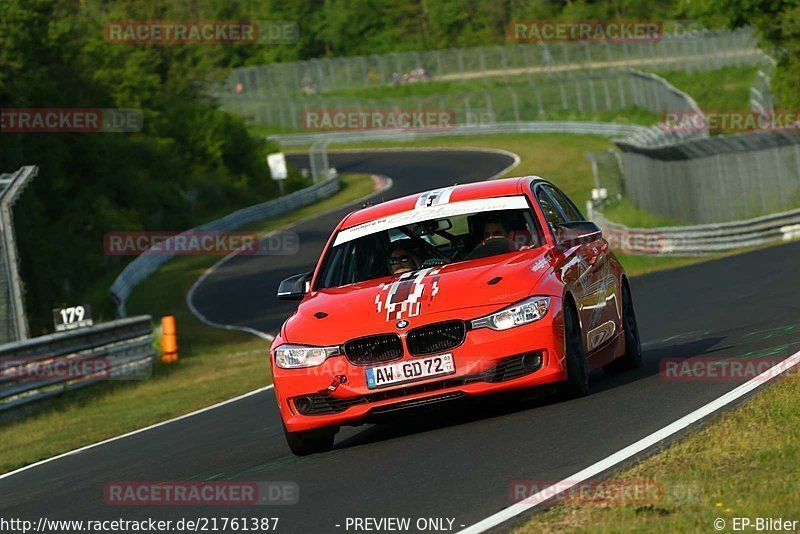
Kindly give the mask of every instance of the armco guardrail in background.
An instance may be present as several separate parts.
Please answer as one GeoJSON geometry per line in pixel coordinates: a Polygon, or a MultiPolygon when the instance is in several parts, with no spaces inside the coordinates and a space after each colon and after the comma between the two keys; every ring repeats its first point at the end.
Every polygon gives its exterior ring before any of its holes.
{"type": "Polygon", "coordinates": [[[750,95],[749,99],[751,109],[757,112],[768,113],[774,111],[774,105],[771,88],[771,77],[777,63],[772,57],[765,56],[763,65],[759,69],[749,91],[750,95]]]}
{"type": "Polygon", "coordinates": [[[682,256],[696,256],[717,253],[741,248],[788,241],[800,238],[800,209],[741,221],[714,224],[652,228],[631,228],[606,220],[600,212],[595,212],[593,219],[600,225],[612,248],[620,252],[639,255],[682,256]]]}
{"type": "Polygon", "coordinates": [[[90,385],[99,381],[149,378],[156,351],[153,347],[153,332],[150,316],[139,316],[103,323],[90,327],[33,338],[18,342],[0,345],[0,412],[73,389],[90,385]]]}
{"type": "Polygon", "coordinates": [[[268,136],[269,140],[277,142],[283,146],[298,146],[315,145],[320,146],[331,143],[358,143],[370,141],[410,141],[441,136],[472,136],[523,133],[563,133],[610,136],[629,136],[637,134],[645,135],[648,129],[644,126],[629,124],[593,122],[559,121],[519,121],[470,126],[458,126],[448,131],[413,131],[379,130],[297,134],[284,134],[268,136]]]}
{"type": "MultiPolygon", "coordinates": [[[[216,220],[186,231],[187,232],[216,231],[234,231],[248,224],[273,218],[318,201],[330,196],[340,189],[338,177],[331,177],[314,185],[279,198],[242,209],[216,220]]],[[[114,281],[110,289],[110,295],[115,300],[118,316],[122,317],[126,316],[125,303],[133,288],[150,276],[165,263],[174,257],[165,253],[151,254],[145,252],[131,261],[114,281]]],[[[160,246],[166,250],[175,249],[166,241],[160,246]]]]}
{"type": "Polygon", "coordinates": [[[23,286],[19,273],[18,259],[13,220],[13,206],[16,200],[28,184],[38,173],[38,166],[25,166],[13,173],[6,173],[0,174],[0,343],[4,343],[28,338],[28,329],[24,306],[23,286]]]}

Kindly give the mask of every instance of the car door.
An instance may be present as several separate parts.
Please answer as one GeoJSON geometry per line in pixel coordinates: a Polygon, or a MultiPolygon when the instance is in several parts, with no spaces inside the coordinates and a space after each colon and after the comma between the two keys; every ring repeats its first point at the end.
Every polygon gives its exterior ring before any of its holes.
{"type": "MultiPolygon", "coordinates": [[[[563,251],[565,258],[559,267],[563,283],[570,288],[575,298],[581,325],[583,346],[587,354],[602,344],[601,332],[610,328],[602,327],[603,323],[605,301],[599,260],[597,243],[594,241],[573,246],[563,251]]],[[[536,189],[536,198],[549,225],[551,233],[555,234],[555,229],[558,225],[583,219],[582,215],[562,193],[550,184],[539,184],[536,189]]]]}
{"type": "MultiPolygon", "coordinates": [[[[587,307],[589,319],[586,324],[591,326],[584,331],[587,351],[592,351],[603,346],[612,339],[622,326],[621,321],[620,290],[616,275],[616,271],[609,256],[609,244],[602,236],[592,242],[584,244],[582,248],[583,257],[590,264],[589,275],[591,279],[592,288],[589,292],[592,302],[587,307]]],[[[548,186],[547,188],[557,203],[562,209],[568,221],[579,221],[586,220],[574,204],[557,188],[548,186]]]]}

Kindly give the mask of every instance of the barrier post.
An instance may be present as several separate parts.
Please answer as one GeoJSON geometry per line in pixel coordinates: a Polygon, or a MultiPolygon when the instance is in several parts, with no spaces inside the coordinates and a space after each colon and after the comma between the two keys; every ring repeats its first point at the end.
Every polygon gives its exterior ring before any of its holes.
{"type": "Polygon", "coordinates": [[[178,353],[178,349],[175,318],[174,316],[164,316],[161,321],[162,331],[162,341],[161,345],[162,349],[162,356],[161,361],[164,363],[173,363],[177,362],[179,358],[178,353]]]}

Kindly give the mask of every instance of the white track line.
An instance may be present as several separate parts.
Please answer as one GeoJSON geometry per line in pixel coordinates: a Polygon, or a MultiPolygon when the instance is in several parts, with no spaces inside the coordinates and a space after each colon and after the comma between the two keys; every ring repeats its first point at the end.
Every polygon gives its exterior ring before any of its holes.
{"type": "Polygon", "coordinates": [[[478,522],[463,530],[458,534],[478,534],[493,528],[518,515],[528,511],[576,485],[613,467],[697,422],[775,378],[800,362],[800,352],[797,352],[756,377],[696,410],[625,448],[547,488],[478,522]]]}
{"type": "MultiPolygon", "coordinates": [[[[35,467],[109,443],[141,433],[197,415],[243,399],[273,388],[272,384],[204,408],[158,423],[117,436],[63,453],[31,464],[5,474],[0,475],[0,479],[7,478],[35,467]]],[[[205,271],[192,287],[187,297],[187,303],[191,310],[201,321],[210,326],[232,330],[241,330],[270,341],[274,338],[271,335],[251,328],[234,325],[224,325],[215,323],[207,319],[195,309],[191,301],[191,296],[196,286],[216,268],[241,251],[234,251],[226,256],[212,267],[205,271]]],[[[345,205],[328,210],[314,217],[317,217],[381,193],[390,187],[392,183],[390,178],[381,177],[381,185],[377,190],[366,197],[345,205]]],[[[262,236],[262,239],[274,233],[291,227],[303,221],[298,221],[262,236]]]]}
{"type": "Polygon", "coordinates": [[[7,473],[0,475],[0,479],[7,478],[19,473],[62,458],[68,456],[74,455],[93,448],[138,434],[169,424],[200,414],[243,399],[271,389],[274,385],[270,385],[254,390],[244,394],[218,403],[183,415],[139,429],[67,452],[37,462],[7,473]]]}
{"type": "MultiPolygon", "coordinates": [[[[216,404],[158,423],[57,455],[28,465],[13,471],[0,475],[1,480],[44,464],[119,440],[209,411],[271,389],[273,384],[266,386],[216,404]]],[[[238,253],[234,251],[205,271],[194,284],[187,295],[186,302],[192,312],[196,317],[207,325],[230,330],[240,330],[270,341],[275,338],[272,335],[247,327],[214,323],[203,316],[192,304],[192,295],[198,285],[214,270],[238,253]]],[[[371,194],[341,206],[335,207],[316,215],[318,217],[345,207],[359,203],[378,195],[392,187],[392,178],[378,175],[373,175],[379,184],[378,188],[371,194]]],[[[491,178],[501,175],[519,164],[520,158],[515,154],[508,152],[515,160],[513,164],[491,178]]],[[[288,229],[304,221],[297,221],[278,230],[265,234],[262,239],[279,231],[288,229]]]]}
{"type": "MultiPolygon", "coordinates": [[[[224,324],[213,321],[204,316],[194,305],[193,298],[196,290],[211,274],[244,250],[242,249],[230,253],[207,269],[203,273],[194,283],[187,294],[186,303],[193,315],[206,325],[227,330],[236,330],[246,332],[271,342],[274,338],[274,335],[246,326],[224,324]]],[[[320,217],[332,212],[363,202],[388,190],[392,185],[392,179],[384,176],[373,175],[377,187],[373,192],[366,196],[314,215],[314,218],[320,217]]],[[[281,232],[286,231],[310,219],[302,219],[259,236],[259,241],[281,232]]]]}

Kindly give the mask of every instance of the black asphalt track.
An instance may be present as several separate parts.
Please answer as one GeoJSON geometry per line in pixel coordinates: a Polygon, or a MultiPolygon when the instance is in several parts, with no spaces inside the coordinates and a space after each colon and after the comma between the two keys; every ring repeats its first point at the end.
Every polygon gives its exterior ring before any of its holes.
{"type": "MultiPolygon", "coordinates": [[[[738,382],[667,381],[659,375],[660,362],[666,358],[705,357],[782,358],[800,350],[800,242],[632,279],[632,288],[645,350],[641,369],[609,377],[601,372],[592,375],[592,395],[568,402],[549,397],[528,402],[492,401],[453,404],[435,412],[387,424],[342,429],[334,452],[302,458],[292,457],[284,441],[271,389],[204,413],[23,471],[0,481],[0,518],[101,519],[279,517],[277,532],[315,533],[347,532],[347,518],[408,517],[414,522],[419,518],[450,518],[456,531],[511,505],[509,490],[514,481],[558,481],[636,441],[733,389],[738,382]],[[204,481],[208,480],[289,481],[299,485],[300,503],[289,506],[205,507],[187,506],[114,506],[104,503],[103,490],[108,481],[204,481]]],[[[273,298],[279,280],[313,265],[330,231],[343,213],[333,213],[299,224],[300,252],[291,256],[245,256],[226,263],[199,287],[193,303],[212,320],[275,332],[293,306],[273,298]]],[[[395,181],[386,198],[490,176],[508,166],[511,158],[496,154],[445,151],[437,152],[390,152],[331,155],[331,162],[341,170],[385,174],[395,181]]],[[[707,492],[704,481],[684,481],[707,492]]]]}

